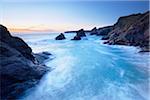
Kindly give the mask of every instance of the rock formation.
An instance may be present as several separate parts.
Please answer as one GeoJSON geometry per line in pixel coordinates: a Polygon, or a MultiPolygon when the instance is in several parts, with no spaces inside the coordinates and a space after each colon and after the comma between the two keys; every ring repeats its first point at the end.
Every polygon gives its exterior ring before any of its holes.
{"type": "Polygon", "coordinates": [[[99,35],[97,36],[102,35],[107,35],[113,28],[113,26],[106,26],[108,27],[103,27],[98,29],[95,27],[90,31],[90,35],[99,35]]]}
{"type": "Polygon", "coordinates": [[[72,39],[70,40],[81,40],[81,37],[77,36],[76,36],[72,39]]]}
{"type": "Polygon", "coordinates": [[[100,28],[99,27],[97,34],[95,35],[102,35],[103,36],[108,35],[109,32],[113,30],[113,26],[108,26],[100,28]]]}
{"type": "Polygon", "coordinates": [[[76,36],[83,37],[85,37],[86,36],[84,31],[85,30],[81,29],[80,30],[75,33],[77,33],[76,36]]]}
{"type": "Polygon", "coordinates": [[[95,27],[91,30],[90,35],[97,35],[98,33],[98,31],[96,27],[95,27]]]}
{"type": "Polygon", "coordinates": [[[62,40],[66,39],[63,33],[59,34],[55,39],[56,40],[62,40]]]}
{"type": "Polygon", "coordinates": [[[73,39],[70,40],[81,40],[81,37],[85,37],[86,35],[83,29],[80,30],[76,32],[76,37],[75,35],[73,39]]]}
{"type": "Polygon", "coordinates": [[[101,39],[105,39],[108,41],[104,43],[112,44],[127,45],[138,46],[142,48],[142,51],[150,51],[149,46],[150,48],[149,41],[149,10],[148,12],[141,14],[142,13],[121,17],[119,18],[116,24],[114,24],[112,30],[106,35],[101,39]]]}
{"type": "Polygon", "coordinates": [[[33,87],[49,69],[49,68],[42,64],[38,63],[38,59],[33,56],[32,50],[22,39],[17,37],[13,37],[9,32],[5,26],[1,25],[0,26],[0,45],[1,43],[0,50],[0,69],[1,89],[0,93],[1,95],[1,99],[17,99],[23,92],[29,88],[33,87]]]}

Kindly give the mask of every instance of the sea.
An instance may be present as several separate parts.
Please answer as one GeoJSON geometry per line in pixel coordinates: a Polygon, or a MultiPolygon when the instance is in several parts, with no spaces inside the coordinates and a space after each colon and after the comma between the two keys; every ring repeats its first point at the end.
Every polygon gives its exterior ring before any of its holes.
{"type": "Polygon", "coordinates": [[[103,44],[104,40],[101,40],[101,37],[87,34],[87,36],[83,38],[79,41],[75,41],[71,40],[75,35],[75,33],[65,33],[66,40],[55,40],[55,37],[60,33],[43,33],[33,34],[35,33],[25,34],[27,33],[21,34],[15,33],[12,35],[22,38],[32,49],[34,53],[38,53],[46,51],[52,54],[49,59],[45,61],[45,64],[53,70],[43,76],[39,83],[34,87],[26,91],[20,100],[150,100],[150,82],[149,84],[150,76],[150,53],[139,53],[140,49],[138,47],[118,45],[111,45],[103,44]]]}

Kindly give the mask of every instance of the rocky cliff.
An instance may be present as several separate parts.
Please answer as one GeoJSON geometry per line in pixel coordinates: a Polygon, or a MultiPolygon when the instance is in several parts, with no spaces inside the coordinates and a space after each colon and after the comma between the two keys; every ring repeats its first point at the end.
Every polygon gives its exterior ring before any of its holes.
{"type": "MultiPolygon", "coordinates": [[[[104,43],[112,44],[112,45],[116,44],[123,45],[128,45],[137,46],[141,47],[142,50],[140,51],[150,51],[149,46],[150,46],[149,43],[149,26],[150,28],[149,23],[149,12],[149,11],[142,14],[141,13],[137,14],[133,14],[128,16],[120,17],[117,22],[118,23],[116,23],[112,26],[111,27],[110,32],[105,32],[108,34],[104,34],[106,35],[101,39],[108,40],[104,43]]],[[[103,30],[101,33],[100,31],[99,34],[103,34],[103,30]]],[[[103,29],[103,28],[101,29],[102,31],[103,29]]]]}
{"type": "Polygon", "coordinates": [[[0,26],[0,69],[1,89],[0,93],[1,95],[1,99],[15,99],[19,97],[23,92],[29,88],[33,87],[39,80],[49,69],[49,68],[42,64],[38,63],[38,59],[33,55],[32,50],[22,39],[17,37],[13,37],[9,32],[5,26],[1,25],[0,26]]]}

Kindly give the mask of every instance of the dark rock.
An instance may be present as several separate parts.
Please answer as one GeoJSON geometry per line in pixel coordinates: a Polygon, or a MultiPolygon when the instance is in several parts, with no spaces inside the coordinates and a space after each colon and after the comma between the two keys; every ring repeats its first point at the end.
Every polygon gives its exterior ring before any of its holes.
{"type": "Polygon", "coordinates": [[[103,44],[108,44],[110,42],[108,41],[104,41],[103,44]]]}
{"type": "Polygon", "coordinates": [[[70,40],[81,40],[81,37],[77,36],[76,36],[72,39],[70,40]]]}
{"type": "Polygon", "coordinates": [[[62,40],[66,39],[63,33],[59,34],[55,39],[56,40],[62,40]]]}
{"type": "Polygon", "coordinates": [[[85,37],[86,36],[84,30],[82,29],[76,32],[76,37],[75,35],[73,39],[70,40],[81,40],[81,37],[85,37]]]}
{"type": "Polygon", "coordinates": [[[53,55],[51,53],[47,52],[42,52],[43,54],[48,55],[53,55]]]}
{"type": "Polygon", "coordinates": [[[0,75],[1,83],[0,87],[2,91],[0,91],[1,97],[1,99],[17,99],[19,95],[21,95],[24,91],[33,86],[34,86],[35,82],[30,81],[34,79],[37,83],[45,73],[50,69],[44,65],[36,62],[39,58],[34,59],[36,58],[33,56],[32,49],[20,38],[11,36],[11,35],[7,29],[7,28],[2,25],[0,25],[0,65],[0,75]],[[27,83],[30,82],[30,84],[27,83]],[[14,84],[19,84],[17,85],[14,84]]]}
{"type": "Polygon", "coordinates": [[[103,35],[102,40],[108,40],[109,38],[107,35],[105,36],[104,37],[103,35]]]}
{"type": "Polygon", "coordinates": [[[30,53],[32,53],[32,49],[21,39],[20,38],[11,36],[11,35],[7,29],[7,28],[2,25],[0,25],[0,41],[4,42],[5,43],[10,45],[8,46],[12,46],[10,47],[17,49],[21,54],[22,52],[22,55],[28,59],[32,60],[33,62],[34,60],[34,58],[32,54],[30,53]]]}
{"type": "Polygon", "coordinates": [[[86,36],[84,30],[82,29],[76,32],[77,33],[76,36],[81,37],[85,37],[86,36]]]}
{"type": "Polygon", "coordinates": [[[97,29],[97,34],[95,35],[97,35],[100,36],[98,35],[104,36],[109,35],[107,34],[113,30],[113,26],[106,26],[108,27],[104,27],[97,29]]]}
{"type": "Polygon", "coordinates": [[[150,51],[149,48],[150,47],[149,44],[149,10],[148,12],[141,14],[140,13],[122,17],[119,18],[116,24],[114,24],[113,29],[104,37],[101,39],[108,39],[108,43],[111,44],[127,45],[138,46],[145,49],[142,50],[146,51],[150,51]]]}
{"type": "MultiPolygon", "coordinates": [[[[76,33],[78,31],[66,31],[63,33],[76,33]]],[[[92,31],[90,30],[84,30],[85,34],[87,32],[88,33],[92,31]]]]}
{"type": "Polygon", "coordinates": [[[45,60],[49,58],[50,54],[51,56],[52,54],[47,52],[44,52],[35,54],[34,55],[38,63],[43,64],[45,60]]]}
{"type": "Polygon", "coordinates": [[[97,35],[98,33],[98,31],[96,27],[95,27],[91,30],[90,35],[97,35]]]}

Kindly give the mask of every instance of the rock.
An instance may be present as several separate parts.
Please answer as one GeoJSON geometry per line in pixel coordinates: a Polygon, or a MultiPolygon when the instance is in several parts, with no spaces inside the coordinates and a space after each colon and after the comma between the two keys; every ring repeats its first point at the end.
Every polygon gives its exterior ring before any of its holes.
{"type": "Polygon", "coordinates": [[[9,46],[12,46],[10,47],[17,49],[21,54],[22,52],[22,55],[28,59],[32,60],[33,62],[34,60],[34,58],[32,54],[30,53],[32,53],[32,49],[21,39],[20,38],[11,36],[11,35],[7,29],[7,28],[2,25],[0,25],[0,41],[1,41],[5,43],[9,44],[9,46]]]}
{"type": "Polygon", "coordinates": [[[76,32],[77,33],[76,36],[81,37],[85,37],[86,36],[84,30],[82,29],[76,32]]]}
{"type": "Polygon", "coordinates": [[[55,39],[56,40],[62,40],[66,39],[63,33],[59,34],[55,39]]]}
{"type": "Polygon", "coordinates": [[[44,52],[35,54],[34,55],[38,63],[43,64],[45,60],[49,58],[50,54],[51,56],[52,54],[47,52],[44,52]]]}
{"type": "MultiPolygon", "coordinates": [[[[0,50],[0,72],[1,85],[0,87],[2,91],[0,91],[1,97],[1,99],[16,99],[26,90],[34,86],[35,86],[35,82],[38,83],[38,82],[45,73],[50,70],[48,67],[43,64],[39,63],[35,63],[37,59],[38,60],[41,60],[39,58],[35,58],[32,52],[32,49],[20,38],[11,36],[11,35],[7,29],[7,28],[2,25],[0,25],[0,45],[1,43],[0,50]],[[35,81],[32,81],[33,80],[35,81]],[[28,83],[29,82],[31,83],[28,83]]],[[[44,55],[46,56],[46,54],[44,55]]],[[[46,59],[46,57],[44,58],[46,59]]]]}
{"type": "Polygon", "coordinates": [[[97,35],[100,36],[98,35],[104,36],[109,35],[107,34],[113,30],[113,26],[107,26],[105,27],[104,27],[97,29],[97,34],[95,35],[97,35]]]}
{"type": "Polygon", "coordinates": [[[81,40],[81,37],[77,36],[76,36],[72,39],[70,40],[81,40]]]}
{"type": "Polygon", "coordinates": [[[110,42],[108,41],[104,41],[103,44],[108,44],[110,42]]]}
{"type": "Polygon", "coordinates": [[[95,27],[91,30],[90,35],[97,35],[98,34],[97,29],[96,27],[95,27]]]}
{"type": "Polygon", "coordinates": [[[84,30],[82,29],[78,31],[76,31],[76,37],[75,35],[73,39],[70,40],[81,40],[81,37],[85,37],[86,36],[84,30]]]}
{"type": "Polygon", "coordinates": [[[51,53],[47,52],[41,52],[44,54],[50,56],[48,55],[53,55],[51,53]]]}
{"type": "Polygon", "coordinates": [[[150,11],[146,12],[142,14],[141,13],[137,14],[133,14],[128,16],[120,17],[117,22],[117,23],[113,25],[113,29],[104,37],[101,39],[107,39],[108,41],[107,43],[115,45],[116,44],[123,45],[127,45],[138,46],[145,49],[142,50],[146,51],[150,51],[149,48],[150,47],[149,44],[149,12],[150,11]]]}
{"type": "Polygon", "coordinates": [[[108,40],[110,38],[106,35],[102,37],[102,40],[108,40]]]}

